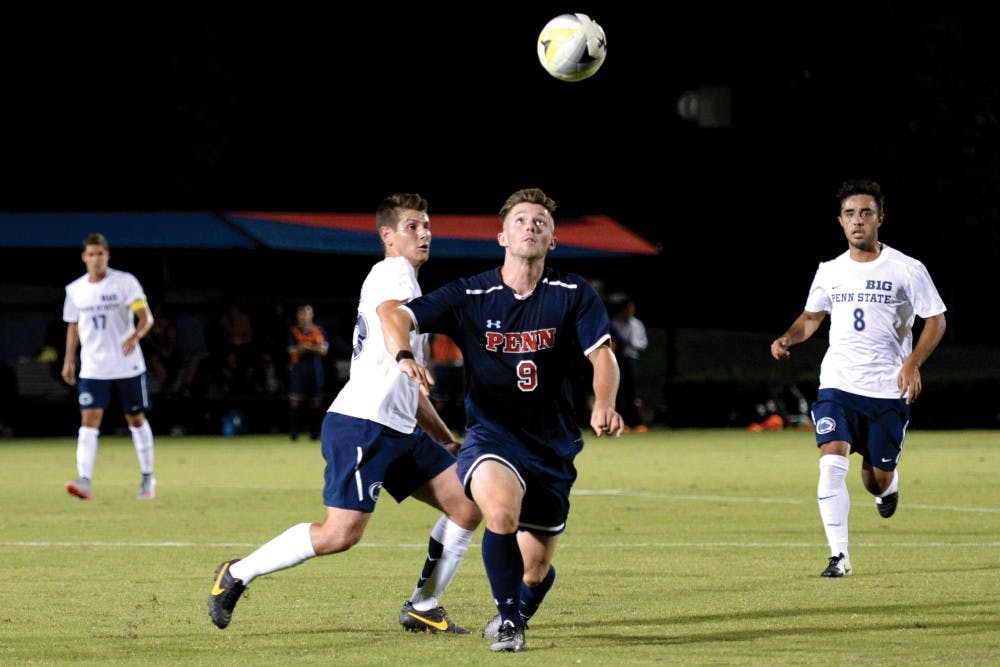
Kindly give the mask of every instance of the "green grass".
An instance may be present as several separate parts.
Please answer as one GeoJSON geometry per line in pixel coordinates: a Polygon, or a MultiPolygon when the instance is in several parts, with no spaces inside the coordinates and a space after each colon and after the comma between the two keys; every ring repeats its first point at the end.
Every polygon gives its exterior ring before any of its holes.
{"type": "MultiPolygon", "coordinates": [[[[850,473],[853,576],[835,581],[819,577],[828,554],[815,500],[817,456],[810,431],[752,434],[741,430],[657,431],[614,439],[590,438],[581,456],[569,524],[556,553],[557,583],[527,633],[527,650],[517,656],[492,655],[480,636],[416,636],[401,631],[397,612],[415,583],[436,512],[414,500],[398,505],[385,495],[359,547],[255,580],[241,600],[229,629],[218,631],[208,619],[206,599],[216,565],[224,559],[242,556],[297,522],[322,520],[322,460],[316,442],[290,443],[281,436],[230,438],[157,438],[156,460],[160,490],[154,501],[136,501],[137,465],[129,439],[103,437],[90,502],[69,497],[61,486],[75,475],[74,438],[0,441],[0,664],[274,665],[281,664],[408,665],[608,665],[613,664],[750,665],[995,665],[1000,643],[1000,448],[995,431],[912,432],[901,465],[901,508],[891,520],[881,519],[859,481],[860,458],[852,456],[850,473]]],[[[476,630],[494,613],[476,539],[444,603],[453,619],[476,630]]]]}

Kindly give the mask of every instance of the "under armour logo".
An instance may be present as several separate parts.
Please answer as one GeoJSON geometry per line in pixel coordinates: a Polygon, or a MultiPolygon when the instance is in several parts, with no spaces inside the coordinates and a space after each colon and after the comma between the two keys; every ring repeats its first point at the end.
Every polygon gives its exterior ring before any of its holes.
{"type": "Polygon", "coordinates": [[[501,326],[501,321],[499,320],[490,320],[488,319],[486,323],[486,327],[489,328],[495,328],[499,329],[501,326]]]}

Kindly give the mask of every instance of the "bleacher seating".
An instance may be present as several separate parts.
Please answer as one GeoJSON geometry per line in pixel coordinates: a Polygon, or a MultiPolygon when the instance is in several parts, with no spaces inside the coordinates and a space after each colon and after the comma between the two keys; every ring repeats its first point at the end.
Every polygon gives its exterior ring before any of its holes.
{"type": "Polygon", "coordinates": [[[61,398],[67,396],[70,389],[53,374],[51,362],[24,360],[14,364],[17,389],[17,395],[34,398],[51,399],[61,398]]]}

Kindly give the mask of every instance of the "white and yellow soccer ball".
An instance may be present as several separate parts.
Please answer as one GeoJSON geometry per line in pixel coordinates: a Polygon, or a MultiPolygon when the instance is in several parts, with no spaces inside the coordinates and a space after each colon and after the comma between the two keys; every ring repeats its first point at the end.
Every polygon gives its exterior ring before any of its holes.
{"type": "Polygon", "coordinates": [[[558,15],[546,24],[539,35],[537,42],[537,52],[540,63],[548,73],[559,80],[572,82],[584,80],[594,75],[601,67],[606,57],[607,49],[606,37],[603,28],[585,13],[558,15]]]}

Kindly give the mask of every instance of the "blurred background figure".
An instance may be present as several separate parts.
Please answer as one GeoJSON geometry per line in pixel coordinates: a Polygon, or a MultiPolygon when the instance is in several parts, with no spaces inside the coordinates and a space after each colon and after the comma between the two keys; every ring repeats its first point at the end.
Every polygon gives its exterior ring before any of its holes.
{"type": "Polygon", "coordinates": [[[206,354],[205,350],[199,351],[196,344],[192,345],[188,336],[183,336],[180,326],[172,314],[163,305],[158,304],[153,307],[154,325],[144,342],[143,347],[153,381],[154,393],[159,392],[167,396],[178,396],[190,397],[202,362],[206,354]]]}
{"type": "Polygon", "coordinates": [[[635,316],[636,305],[633,299],[622,293],[616,293],[608,297],[608,310],[611,317],[611,332],[614,343],[614,347],[620,370],[620,384],[617,400],[616,409],[622,416],[628,429],[640,432],[648,430],[642,415],[643,400],[637,395],[637,386],[639,374],[639,356],[648,346],[648,338],[644,323],[635,316]]]}
{"type": "Polygon", "coordinates": [[[434,376],[435,384],[431,389],[431,399],[435,407],[447,425],[453,430],[464,431],[465,423],[464,397],[465,393],[464,370],[464,360],[460,349],[451,338],[443,334],[430,334],[428,366],[434,376]]]}
{"type": "Polygon", "coordinates": [[[250,390],[250,379],[254,374],[254,348],[255,334],[252,322],[248,314],[234,301],[228,301],[218,320],[219,333],[221,338],[222,384],[227,387],[226,392],[239,394],[250,390]]]}
{"type": "Polygon", "coordinates": [[[288,352],[288,341],[289,329],[295,321],[294,316],[283,301],[275,300],[269,304],[262,319],[263,323],[260,327],[260,361],[262,369],[264,390],[270,395],[286,395],[289,389],[289,376],[290,360],[288,352]]]}
{"type": "Polygon", "coordinates": [[[302,304],[296,311],[296,323],[291,326],[289,332],[288,352],[290,360],[289,376],[290,380],[289,399],[289,438],[296,441],[305,417],[305,425],[312,440],[318,439],[325,393],[325,376],[323,358],[327,355],[329,348],[328,338],[324,328],[314,322],[314,311],[310,304],[302,304]]]}
{"type": "Polygon", "coordinates": [[[142,347],[145,354],[149,371],[154,382],[153,386],[165,392],[172,386],[179,374],[181,363],[177,344],[178,338],[178,331],[174,319],[168,315],[162,305],[158,304],[153,306],[153,325],[142,347]]]}

